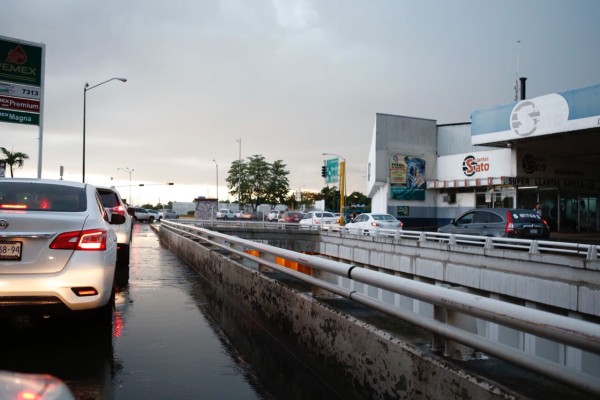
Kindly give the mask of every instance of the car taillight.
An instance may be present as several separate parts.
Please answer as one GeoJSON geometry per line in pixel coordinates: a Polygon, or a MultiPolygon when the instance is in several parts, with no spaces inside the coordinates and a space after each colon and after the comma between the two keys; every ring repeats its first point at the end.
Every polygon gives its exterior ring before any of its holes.
{"type": "Polygon", "coordinates": [[[109,208],[109,212],[113,214],[117,214],[125,216],[126,211],[125,207],[119,205],[111,208],[109,208]]]}
{"type": "Polygon", "coordinates": [[[101,251],[106,250],[107,230],[95,229],[94,230],[90,230],[67,232],[61,234],[56,237],[49,247],[52,249],[76,250],[97,251],[101,251]]]}
{"type": "Polygon", "coordinates": [[[509,234],[515,232],[515,230],[512,218],[510,211],[508,211],[506,212],[507,222],[505,228],[505,233],[509,234]]]}

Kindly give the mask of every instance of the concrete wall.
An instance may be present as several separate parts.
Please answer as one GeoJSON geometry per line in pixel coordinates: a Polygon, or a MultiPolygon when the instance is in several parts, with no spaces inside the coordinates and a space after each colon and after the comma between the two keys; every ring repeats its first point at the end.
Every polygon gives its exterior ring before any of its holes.
{"type": "Polygon", "coordinates": [[[273,323],[307,349],[315,368],[334,371],[342,376],[351,395],[347,398],[392,399],[493,399],[520,398],[511,391],[447,363],[443,358],[437,357],[425,348],[419,347],[338,311],[305,293],[297,291],[249,267],[243,265],[231,255],[215,252],[191,240],[174,234],[161,228],[159,233],[161,240],[220,290],[224,291],[236,301],[273,323]]]}

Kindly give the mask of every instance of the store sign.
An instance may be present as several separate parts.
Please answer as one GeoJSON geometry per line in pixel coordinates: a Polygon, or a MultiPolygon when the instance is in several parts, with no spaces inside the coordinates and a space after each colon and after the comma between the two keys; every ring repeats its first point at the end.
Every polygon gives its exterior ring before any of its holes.
{"type": "Polygon", "coordinates": [[[595,181],[587,180],[566,179],[552,178],[545,178],[537,177],[539,178],[519,176],[506,176],[502,177],[503,185],[520,186],[532,186],[548,188],[559,188],[566,189],[564,188],[579,189],[587,189],[598,190],[600,187],[600,183],[595,181]]]}
{"type": "Polygon", "coordinates": [[[37,87],[21,85],[7,82],[0,82],[0,95],[23,98],[41,100],[41,88],[37,87]]]}
{"type": "Polygon", "coordinates": [[[11,110],[23,111],[36,113],[40,113],[40,101],[38,100],[25,99],[0,95],[0,108],[11,110]]]}
{"type": "Polygon", "coordinates": [[[477,110],[472,113],[471,136],[471,144],[476,145],[489,144],[506,141],[512,141],[539,136],[595,128],[599,127],[600,107],[600,84],[559,93],[555,93],[481,110],[477,110]]]}
{"type": "Polygon", "coordinates": [[[510,149],[499,149],[437,157],[437,179],[441,181],[449,181],[469,179],[474,179],[497,178],[504,176],[514,175],[515,172],[512,166],[514,162],[512,159],[510,149]]]}
{"type": "Polygon", "coordinates": [[[26,44],[25,42],[0,36],[0,80],[8,82],[24,84],[34,86],[41,86],[42,78],[42,55],[43,51],[41,45],[26,44]]]}
{"type": "Polygon", "coordinates": [[[0,36],[0,122],[5,122],[29,125],[39,125],[41,109],[44,54],[44,45],[32,43],[0,36]]]}

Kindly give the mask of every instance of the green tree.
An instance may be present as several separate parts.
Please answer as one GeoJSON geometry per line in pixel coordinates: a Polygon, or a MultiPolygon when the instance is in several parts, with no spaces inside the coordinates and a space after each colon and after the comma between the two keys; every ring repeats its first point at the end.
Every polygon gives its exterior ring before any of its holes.
{"type": "Polygon", "coordinates": [[[289,190],[289,184],[287,176],[290,172],[285,170],[285,165],[280,159],[271,164],[265,160],[264,156],[260,155],[253,155],[246,160],[233,160],[226,179],[230,195],[234,197],[240,197],[240,204],[251,204],[254,210],[261,204],[271,204],[284,203],[287,197],[289,190]]]}
{"type": "Polygon", "coordinates": [[[6,163],[10,168],[11,178],[14,177],[13,172],[13,168],[21,168],[23,165],[25,160],[29,159],[29,156],[27,154],[20,152],[12,152],[3,147],[0,147],[0,152],[4,155],[4,159],[6,163]]]}

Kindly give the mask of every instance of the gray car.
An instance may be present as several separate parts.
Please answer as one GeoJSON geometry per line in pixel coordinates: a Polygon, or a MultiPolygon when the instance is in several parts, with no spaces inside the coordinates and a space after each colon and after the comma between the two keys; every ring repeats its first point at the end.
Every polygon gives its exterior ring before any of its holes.
{"type": "Polygon", "coordinates": [[[472,235],[480,236],[535,239],[549,239],[550,233],[548,225],[535,211],[524,209],[496,208],[481,208],[467,211],[467,212],[452,220],[450,224],[440,227],[437,232],[446,233],[472,235]]]}

